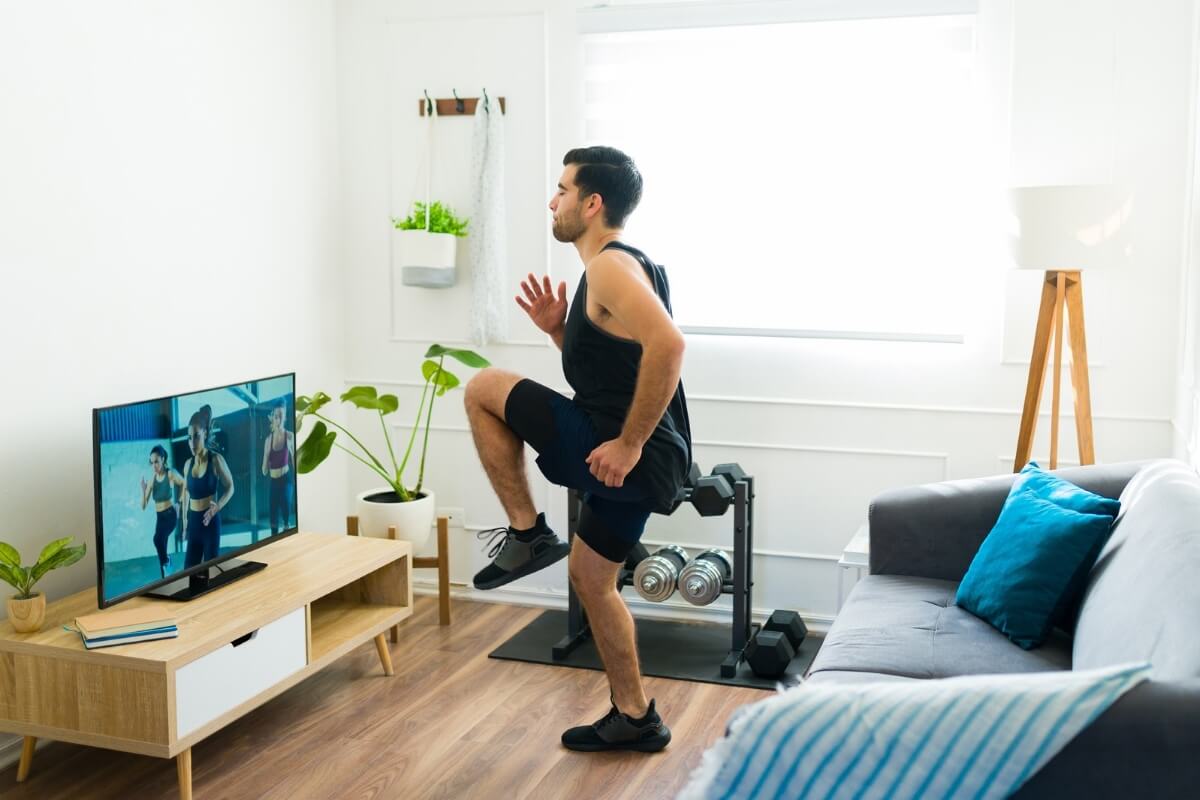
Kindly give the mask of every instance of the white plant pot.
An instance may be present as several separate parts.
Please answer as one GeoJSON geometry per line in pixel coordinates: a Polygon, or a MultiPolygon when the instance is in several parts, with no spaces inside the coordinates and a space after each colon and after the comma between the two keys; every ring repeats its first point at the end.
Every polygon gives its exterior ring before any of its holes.
{"type": "Polygon", "coordinates": [[[384,502],[368,499],[374,496],[386,495],[394,498],[395,494],[390,487],[385,486],[361,492],[355,500],[359,522],[359,535],[387,539],[389,527],[396,527],[397,539],[412,542],[414,553],[425,545],[430,536],[436,505],[434,492],[426,490],[421,498],[408,502],[384,502]]]}
{"type": "Polygon", "coordinates": [[[406,285],[434,288],[443,288],[455,285],[457,236],[446,233],[433,233],[422,230],[395,230],[394,250],[395,264],[401,267],[402,282],[406,285]]]}

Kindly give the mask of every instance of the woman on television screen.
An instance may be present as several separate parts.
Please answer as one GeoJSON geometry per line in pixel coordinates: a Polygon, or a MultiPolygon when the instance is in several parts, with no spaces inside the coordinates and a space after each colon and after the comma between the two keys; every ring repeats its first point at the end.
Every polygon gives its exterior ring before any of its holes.
{"type": "Polygon", "coordinates": [[[187,543],[184,567],[188,568],[217,557],[219,552],[221,521],[219,514],[234,494],[234,486],[230,472],[224,458],[207,446],[211,420],[211,407],[205,404],[189,418],[188,441],[192,456],[186,463],[184,471],[186,484],[184,496],[188,503],[188,509],[185,516],[184,531],[187,543]]]}
{"type": "Polygon", "coordinates": [[[291,472],[290,465],[294,457],[294,434],[285,427],[285,401],[280,401],[271,409],[270,420],[270,432],[264,444],[262,474],[270,477],[270,489],[269,516],[272,536],[288,528],[290,523],[291,495],[291,472]]]}
{"type": "Polygon", "coordinates": [[[184,480],[180,474],[168,466],[166,449],[159,445],[155,445],[150,452],[149,462],[153,471],[153,476],[149,482],[143,477],[141,481],[142,501],[141,506],[144,511],[150,499],[154,499],[156,514],[156,523],[153,540],[160,564],[160,574],[165,577],[170,561],[167,552],[167,542],[172,532],[177,528],[178,516],[174,501],[174,489],[178,488],[181,492],[186,488],[184,480]]]}

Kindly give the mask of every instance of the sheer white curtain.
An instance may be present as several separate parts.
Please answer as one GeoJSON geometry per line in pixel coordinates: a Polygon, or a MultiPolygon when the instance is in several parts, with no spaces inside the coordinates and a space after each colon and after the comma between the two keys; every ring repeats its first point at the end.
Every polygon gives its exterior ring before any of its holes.
{"type": "Polygon", "coordinates": [[[669,268],[678,322],[691,328],[772,329],[813,332],[907,334],[953,337],[960,329],[953,282],[972,279],[978,184],[972,175],[979,149],[972,85],[975,18],[973,14],[585,34],[584,38],[586,141],[620,147],[638,162],[647,183],[642,204],[629,221],[626,238],[669,268]]]}

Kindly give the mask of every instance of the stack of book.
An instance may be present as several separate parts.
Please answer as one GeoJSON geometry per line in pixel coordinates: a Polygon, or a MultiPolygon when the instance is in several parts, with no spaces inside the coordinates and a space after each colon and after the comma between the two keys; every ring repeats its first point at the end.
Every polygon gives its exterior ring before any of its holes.
{"type": "Polygon", "coordinates": [[[175,619],[158,606],[146,606],[140,608],[111,611],[77,617],[74,623],[87,649],[126,644],[142,641],[177,637],[178,633],[175,619]]]}

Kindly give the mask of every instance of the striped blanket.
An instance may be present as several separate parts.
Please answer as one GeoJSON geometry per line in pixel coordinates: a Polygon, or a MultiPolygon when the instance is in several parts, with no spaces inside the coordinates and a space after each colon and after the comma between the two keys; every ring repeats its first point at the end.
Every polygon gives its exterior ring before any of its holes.
{"type": "Polygon", "coordinates": [[[1071,671],[852,684],[815,684],[798,687],[743,709],[734,719],[728,735],[707,751],[702,764],[678,800],[706,800],[720,798],[1001,798],[1011,794],[1122,694],[1148,677],[1150,666],[1140,664],[1077,672],[1071,671]]]}

